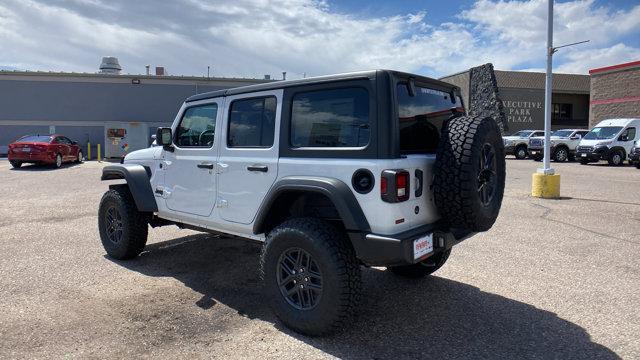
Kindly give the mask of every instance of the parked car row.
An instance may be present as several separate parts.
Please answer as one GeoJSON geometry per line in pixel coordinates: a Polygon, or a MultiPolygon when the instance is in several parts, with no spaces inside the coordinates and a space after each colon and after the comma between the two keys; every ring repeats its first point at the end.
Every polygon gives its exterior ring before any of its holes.
{"type": "MultiPolygon", "coordinates": [[[[627,119],[609,119],[601,121],[592,130],[576,129],[563,129],[554,131],[550,137],[551,159],[558,162],[578,160],[582,165],[605,160],[612,166],[622,165],[626,160],[640,169],[640,131],[636,131],[640,126],[640,119],[635,118],[627,119]]],[[[544,131],[538,130],[521,130],[510,136],[504,136],[503,140],[506,154],[513,155],[519,159],[529,158],[539,161],[543,159],[544,153],[544,131]]]]}
{"type": "Polygon", "coordinates": [[[8,146],[8,159],[13,168],[19,168],[25,163],[53,165],[56,168],[60,168],[64,162],[83,162],[83,154],[81,149],[77,142],[59,134],[51,134],[49,135],[27,135],[20,138],[8,146]]]}

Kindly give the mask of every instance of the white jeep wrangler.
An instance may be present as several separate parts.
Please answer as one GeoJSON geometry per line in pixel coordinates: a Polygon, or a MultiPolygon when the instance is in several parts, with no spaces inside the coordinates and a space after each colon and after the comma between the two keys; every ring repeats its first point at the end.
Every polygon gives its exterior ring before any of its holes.
{"type": "Polygon", "coordinates": [[[495,221],[501,207],[505,177],[504,149],[498,125],[490,118],[465,116],[459,90],[450,84],[416,75],[384,70],[377,70],[263,84],[199,94],[186,99],[171,127],[157,129],[157,146],[128,154],[121,165],[105,166],[102,180],[124,179],[127,183],[112,185],[100,201],[99,228],[102,244],[110,257],[131,260],[144,250],[149,226],[173,225],[207,232],[227,234],[264,242],[260,269],[266,298],[280,320],[296,331],[310,335],[326,334],[346,326],[358,303],[361,286],[360,266],[384,266],[397,275],[418,278],[432,273],[445,264],[453,245],[480,231],[487,231],[495,221]]]}

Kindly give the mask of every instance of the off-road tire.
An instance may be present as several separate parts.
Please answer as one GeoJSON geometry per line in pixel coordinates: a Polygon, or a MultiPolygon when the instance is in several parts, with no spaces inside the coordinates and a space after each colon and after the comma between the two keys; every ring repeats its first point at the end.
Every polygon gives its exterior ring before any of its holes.
{"type": "Polygon", "coordinates": [[[518,159],[523,160],[521,159],[526,159],[528,155],[527,147],[524,145],[520,145],[518,146],[517,146],[514,152],[515,158],[518,159]]]}
{"type": "Polygon", "coordinates": [[[108,255],[114,259],[123,260],[134,258],[142,252],[146,244],[148,233],[148,228],[149,214],[138,211],[136,207],[135,202],[127,186],[128,185],[118,185],[113,187],[104,194],[100,202],[99,208],[98,221],[99,232],[103,246],[108,255]],[[122,237],[116,242],[110,240],[107,229],[108,224],[107,213],[110,208],[113,208],[119,212],[121,220],[122,237]]]}
{"type": "Polygon", "coordinates": [[[314,336],[330,334],[347,326],[359,303],[361,294],[361,270],[354,251],[345,235],[327,222],[314,218],[294,218],[286,221],[269,232],[261,253],[260,272],[264,291],[268,302],[278,318],[288,327],[297,332],[307,335],[314,336]],[[321,272],[322,280],[322,290],[317,303],[313,308],[304,310],[296,308],[285,298],[278,283],[278,273],[281,256],[292,249],[302,249],[312,256],[321,272]]]}
{"type": "Polygon", "coordinates": [[[436,155],[434,181],[434,199],[441,216],[451,227],[468,229],[472,231],[486,231],[493,225],[499,213],[504,192],[505,176],[505,166],[504,147],[499,127],[494,119],[468,116],[449,119],[443,126],[441,132],[441,136],[436,155]],[[493,174],[494,178],[488,177],[491,181],[495,180],[491,198],[485,202],[481,199],[481,184],[487,173],[481,170],[481,157],[486,146],[493,149],[495,170],[493,174]]]}
{"type": "Polygon", "coordinates": [[[11,166],[16,169],[20,168],[22,165],[22,163],[20,162],[14,161],[10,161],[11,166]]]}
{"type": "Polygon", "coordinates": [[[619,166],[623,165],[624,161],[625,154],[620,150],[615,150],[610,152],[608,159],[608,164],[612,166],[619,166]],[[618,154],[620,158],[619,162],[616,162],[615,157],[618,154]]]}
{"type": "Polygon", "coordinates": [[[416,279],[424,277],[433,273],[439,269],[445,264],[451,253],[451,249],[434,255],[419,263],[410,265],[387,267],[394,274],[403,277],[416,279]]]}

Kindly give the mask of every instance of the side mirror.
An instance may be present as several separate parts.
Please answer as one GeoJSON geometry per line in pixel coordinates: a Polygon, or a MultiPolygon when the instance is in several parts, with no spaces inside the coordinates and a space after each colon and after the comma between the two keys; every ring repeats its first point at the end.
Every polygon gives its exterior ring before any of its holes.
{"type": "Polygon", "coordinates": [[[72,142],[73,145],[77,145],[78,144],[77,141],[72,141],[72,142]]]}
{"type": "Polygon", "coordinates": [[[621,141],[628,141],[628,135],[624,134],[620,136],[618,140],[621,141]]]}
{"type": "Polygon", "coordinates": [[[165,127],[160,127],[157,129],[156,136],[156,143],[161,146],[163,146],[165,150],[169,151],[173,151],[172,140],[172,132],[171,128],[165,127]]]}
{"type": "Polygon", "coordinates": [[[570,139],[575,140],[581,139],[583,137],[579,134],[577,134],[573,135],[570,139]]]}

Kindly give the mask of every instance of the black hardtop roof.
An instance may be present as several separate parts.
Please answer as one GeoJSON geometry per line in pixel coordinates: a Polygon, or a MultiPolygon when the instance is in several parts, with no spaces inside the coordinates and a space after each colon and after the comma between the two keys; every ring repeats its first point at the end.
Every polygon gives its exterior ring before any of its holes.
{"type": "Polygon", "coordinates": [[[372,79],[376,77],[378,73],[385,72],[398,77],[412,77],[417,81],[437,84],[444,87],[455,87],[454,85],[438,80],[419,75],[391,70],[384,70],[373,70],[353,72],[321,76],[292,80],[283,80],[260,84],[245,86],[213,91],[194,95],[186,99],[186,102],[190,102],[213,98],[240,94],[279,89],[296,86],[325,83],[331,82],[360,79],[372,79]]]}

